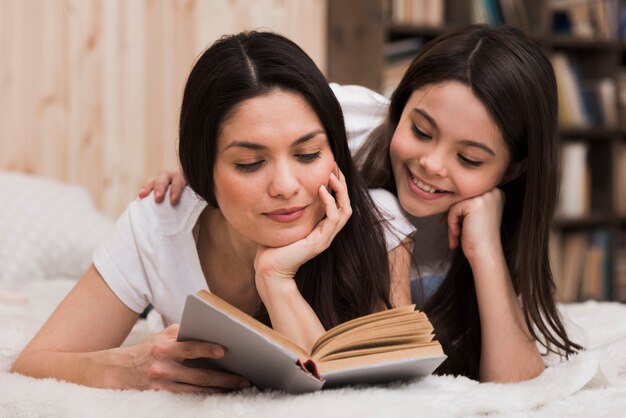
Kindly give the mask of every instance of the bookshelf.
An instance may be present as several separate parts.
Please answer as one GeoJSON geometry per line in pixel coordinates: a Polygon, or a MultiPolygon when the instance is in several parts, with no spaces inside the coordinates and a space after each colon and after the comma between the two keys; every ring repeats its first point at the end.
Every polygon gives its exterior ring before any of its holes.
{"type": "Polygon", "coordinates": [[[561,195],[553,230],[551,258],[557,282],[558,298],[564,302],[590,299],[626,301],[626,28],[620,28],[620,15],[626,22],[626,0],[467,0],[334,0],[328,2],[328,77],[330,81],[346,84],[360,84],[387,95],[391,93],[411,60],[425,43],[445,32],[472,23],[511,24],[525,31],[542,46],[553,63],[559,87],[560,138],[563,150],[561,195]]]}

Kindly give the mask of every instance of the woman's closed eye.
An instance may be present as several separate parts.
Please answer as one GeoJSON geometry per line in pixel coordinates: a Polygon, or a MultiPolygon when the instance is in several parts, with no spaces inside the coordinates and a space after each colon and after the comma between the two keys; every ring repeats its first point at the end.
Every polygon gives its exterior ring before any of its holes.
{"type": "Polygon", "coordinates": [[[295,154],[296,159],[297,159],[301,162],[307,164],[312,162],[320,158],[321,156],[321,151],[317,151],[319,152],[311,153],[305,153],[295,154]]]}
{"type": "Polygon", "coordinates": [[[250,172],[254,171],[258,169],[262,166],[265,161],[266,160],[259,160],[249,163],[235,163],[235,168],[240,171],[245,172],[250,172]]]}
{"type": "Polygon", "coordinates": [[[411,127],[413,134],[419,139],[425,140],[429,140],[433,137],[429,135],[423,131],[418,128],[416,124],[413,123],[411,127]]]}

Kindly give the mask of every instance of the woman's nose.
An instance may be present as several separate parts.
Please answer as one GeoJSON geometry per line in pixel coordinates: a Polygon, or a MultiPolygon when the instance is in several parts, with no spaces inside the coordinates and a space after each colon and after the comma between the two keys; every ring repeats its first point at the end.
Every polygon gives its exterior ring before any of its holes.
{"type": "Polygon", "coordinates": [[[275,197],[290,198],[296,194],[297,194],[300,188],[300,183],[297,176],[290,167],[281,166],[276,169],[269,185],[269,192],[271,196],[275,197]]]}

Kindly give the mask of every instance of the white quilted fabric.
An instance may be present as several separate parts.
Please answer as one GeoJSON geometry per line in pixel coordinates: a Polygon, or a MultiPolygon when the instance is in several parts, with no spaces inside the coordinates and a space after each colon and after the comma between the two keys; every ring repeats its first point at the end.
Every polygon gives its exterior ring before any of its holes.
{"type": "Polygon", "coordinates": [[[46,178],[14,172],[0,171],[0,283],[14,283],[54,277],[64,277],[79,278],[89,266],[94,248],[113,225],[113,221],[102,214],[95,208],[87,190],[80,186],[68,184],[46,178]]]}

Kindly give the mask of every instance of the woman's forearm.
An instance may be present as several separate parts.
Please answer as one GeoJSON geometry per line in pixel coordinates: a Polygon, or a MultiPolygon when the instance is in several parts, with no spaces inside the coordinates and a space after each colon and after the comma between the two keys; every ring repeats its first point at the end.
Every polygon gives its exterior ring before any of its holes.
{"type": "MultiPolygon", "coordinates": [[[[284,335],[301,347],[309,351],[315,342],[325,331],[324,327],[313,310],[300,293],[294,281],[281,279],[270,285],[257,285],[261,298],[269,314],[273,329],[284,335]]],[[[268,284],[268,280],[264,280],[263,283],[268,284]]]]}
{"type": "Polygon", "coordinates": [[[529,379],[537,376],[542,372],[544,365],[534,339],[531,335],[525,322],[522,311],[512,285],[509,271],[502,253],[498,251],[491,256],[484,256],[478,261],[470,262],[473,271],[480,315],[482,343],[480,369],[480,377],[481,381],[498,382],[515,382],[529,379]]]}
{"type": "Polygon", "coordinates": [[[120,388],[129,387],[119,379],[124,373],[117,373],[122,369],[130,369],[130,356],[125,355],[122,348],[85,353],[76,353],[45,351],[37,351],[25,353],[16,360],[10,371],[37,378],[51,378],[92,387],[105,388],[120,388]]]}

